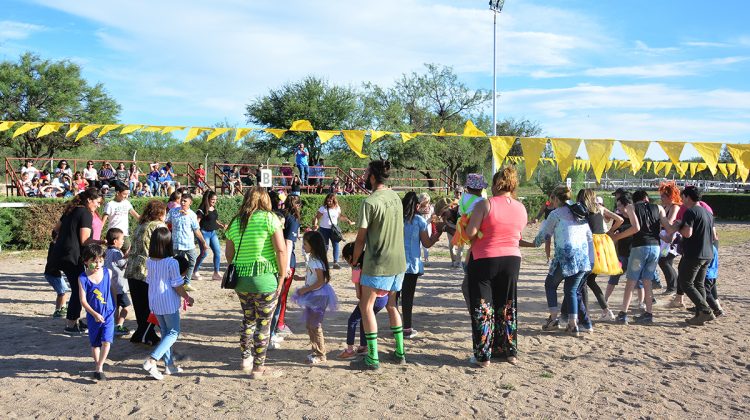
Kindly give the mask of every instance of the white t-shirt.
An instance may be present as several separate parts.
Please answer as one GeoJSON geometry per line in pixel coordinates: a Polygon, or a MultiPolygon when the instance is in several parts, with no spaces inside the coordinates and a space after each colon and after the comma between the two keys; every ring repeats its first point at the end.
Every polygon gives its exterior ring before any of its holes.
{"type": "Polygon", "coordinates": [[[338,224],[338,219],[341,213],[341,209],[338,205],[334,208],[328,208],[325,206],[321,206],[317,211],[322,214],[320,222],[320,227],[330,229],[331,227],[331,218],[334,224],[338,224]],[[329,217],[329,211],[330,213],[330,220],[329,217]]]}
{"type": "Polygon", "coordinates": [[[482,201],[484,197],[480,197],[467,193],[463,193],[459,201],[458,210],[459,208],[459,216],[471,213],[476,205],[478,203],[482,201]]]}
{"type": "Polygon", "coordinates": [[[125,236],[129,236],[129,221],[128,216],[133,207],[128,200],[123,200],[119,202],[112,200],[105,204],[104,213],[109,216],[108,228],[117,228],[122,230],[125,236]]]}
{"type": "Polygon", "coordinates": [[[39,176],[39,172],[37,168],[36,169],[33,165],[30,167],[22,167],[21,172],[21,174],[28,173],[29,173],[29,178],[30,180],[35,178],[39,176]]]}
{"type": "Polygon", "coordinates": [[[317,278],[316,269],[325,270],[323,263],[319,259],[312,258],[307,262],[306,273],[305,286],[310,286],[316,283],[318,279],[317,278]]]}
{"type": "Polygon", "coordinates": [[[96,169],[92,167],[91,169],[85,168],[83,172],[84,179],[89,180],[97,180],[98,178],[98,173],[96,169]]]}

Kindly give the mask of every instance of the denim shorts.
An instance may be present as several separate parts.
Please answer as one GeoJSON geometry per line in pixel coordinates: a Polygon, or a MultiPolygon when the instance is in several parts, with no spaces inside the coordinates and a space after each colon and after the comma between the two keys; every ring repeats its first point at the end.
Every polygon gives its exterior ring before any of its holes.
{"type": "Polygon", "coordinates": [[[67,281],[64,275],[59,277],[47,274],[45,274],[45,279],[53,288],[58,295],[62,295],[71,291],[67,281]]]}
{"type": "Polygon", "coordinates": [[[371,288],[393,292],[401,291],[404,276],[404,272],[393,276],[373,276],[362,274],[360,280],[360,284],[371,288]]]}
{"type": "Polygon", "coordinates": [[[658,245],[646,246],[635,247],[631,249],[626,274],[627,281],[645,280],[652,281],[656,279],[656,270],[658,265],[658,261],[660,253],[660,249],[658,245]]]}

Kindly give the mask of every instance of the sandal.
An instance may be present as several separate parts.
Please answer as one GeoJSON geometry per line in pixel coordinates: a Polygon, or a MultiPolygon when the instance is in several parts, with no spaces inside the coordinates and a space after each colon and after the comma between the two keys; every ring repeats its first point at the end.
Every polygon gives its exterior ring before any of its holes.
{"type": "Polygon", "coordinates": [[[337,357],[339,359],[346,360],[350,360],[357,357],[359,355],[356,350],[351,350],[351,351],[347,348],[342,351],[337,357]]]}

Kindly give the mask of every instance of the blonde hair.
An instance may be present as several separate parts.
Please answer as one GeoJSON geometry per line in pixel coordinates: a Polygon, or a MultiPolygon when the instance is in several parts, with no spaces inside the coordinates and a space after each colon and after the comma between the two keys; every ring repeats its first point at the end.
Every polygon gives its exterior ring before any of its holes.
{"type": "Polygon", "coordinates": [[[417,200],[419,204],[422,204],[430,202],[431,198],[430,198],[429,194],[423,192],[418,195],[417,200]]]}
{"type": "Polygon", "coordinates": [[[493,194],[509,192],[515,197],[516,190],[519,182],[517,172],[514,166],[509,165],[502,168],[494,174],[492,181],[492,188],[493,194]]]}
{"type": "Polygon", "coordinates": [[[244,232],[244,231],[247,226],[248,221],[253,213],[258,210],[270,212],[272,210],[270,197],[265,188],[256,186],[249,189],[245,192],[242,204],[238,213],[233,220],[239,218],[240,220],[240,230],[244,232]]]}
{"type": "Polygon", "coordinates": [[[564,185],[559,185],[552,191],[552,196],[558,199],[562,203],[564,203],[571,199],[572,193],[571,189],[564,185]]]}

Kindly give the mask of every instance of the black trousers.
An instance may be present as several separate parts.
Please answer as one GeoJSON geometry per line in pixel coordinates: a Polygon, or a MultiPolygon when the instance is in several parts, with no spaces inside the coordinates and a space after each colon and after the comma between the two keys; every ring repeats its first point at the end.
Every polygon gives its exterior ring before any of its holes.
{"type": "Polygon", "coordinates": [[[673,254],[669,253],[664,257],[659,257],[658,264],[664,275],[667,285],[667,291],[678,291],[678,294],[683,294],[682,290],[677,283],[678,274],[673,265],[674,260],[676,256],[673,254]]]}
{"type": "Polygon", "coordinates": [[[415,291],[419,274],[415,274],[405,273],[401,291],[397,293],[397,303],[400,299],[403,325],[404,329],[412,329],[412,314],[415,291]]]}
{"type": "Polygon", "coordinates": [[[137,327],[136,331],[132,335],[130,341],[136,343],[143,343],[153,345],[157,344],[160,340],[154,329],[154,325],[148,322],[150,311],[148,293],[148,284],[144,281],[133,279],[128,279],[133,309],[136,315],[137,327]]]}
{"type": "Polygon", "coordinates": [[[603,292],[599,285],[597,284],[596,279],[597,275],[592,273],[587,276],[586,281],[586,286],[588,287],[583,287],[582,294],[583,292],[583,300],[587,308],[589,307],[588,300],[588,289],[591,289],[599,305],[602,310],[609,309],[603,292]]]}
{"type": "Polygon", "coordinates": [[[79,294],[79,277],[84,271],[84,265],[76,265],[68,263],[61,263],[59,268],[65,275],[69,283],[71,290],[71,296],[68,302],[68,307],[66,319],[74,321],[80,319],[82,307],[79,294]]]}
{"type": "Polygon", "coordinates": [[[707,312],[711,310],[706,300],[705,277],[710,260],[704,259],[693,259],[683,256],[680,261],[678,268],[678,281],[683,291],[694,304],[698,311],[707,312]]]}
{"type": "Polygon", "coordinates": [[[474,260],[472,255],[468,265],[468,279],[467,283],[471,308],[472,336],[474,354],[478,361],[486,361],[492,357],[503,356],[509,357],[517,355],[517,284],[521,262],[521,257],[513,256],[506,256],[474,260]]]}

